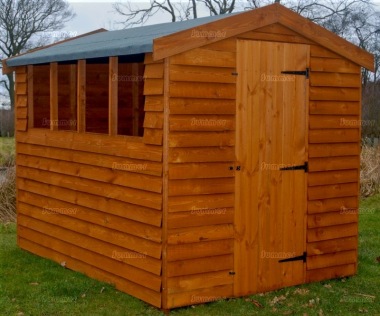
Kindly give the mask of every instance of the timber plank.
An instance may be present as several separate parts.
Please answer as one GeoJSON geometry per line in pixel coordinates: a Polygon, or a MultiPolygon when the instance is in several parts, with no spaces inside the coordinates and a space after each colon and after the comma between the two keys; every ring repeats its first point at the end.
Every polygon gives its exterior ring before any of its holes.
{"type": "Polygon", "coordinates": [[[147,112],[152,111],[156,111],[160,112],[163,111],[163,96],[159,95],[157,96],[147,96],[145,97],[145,101],[144,110],[147,112]]]}
{"type": "Polygon", "coordinates": [[[227,68],[235,68],[236,53],[227,51],[221,51],[208,49],[207,48],[195,48],[182,53],[177,54],[170,57],[170,64],[173,65],[201,66],[227,68]]]}
{"type": "MultiPolygon", "coordinates": [[[[16,108],[26,107],[28,106],[28,102],[30,102],[27,95],[19,95],[17,94],[16,108]]],[[[29,83],[28,86],[29,88],[29,83]]]]}
{"type": "Polygon", "coordinates": [[[336,59],[338,58],[324,58],[312,57],[310,61],[310,66],[313,72],[317,72],[317,71],[321,72],[340,73],[349,73],[360,74],[360,66],[346,59],[342,58],[336,59]]]}
{"type": "Polygon", "coordinates": [[[163,77],[164,71],[164,67],[163,63],[157,63],[155,64],[146,64],[144,74],[144,79],[162,79],[163,77]]]}
{"type": "Polygon", "coordinates": [[[233,76],[234,68],[209,67],[197,66],[193,66],[175,65],[175,64],[170,67],[170,81],[197,82],[222,83],[236,83],[236,76],[233,76]]]}
{"type": "Polygon", "coordinates": [[[139,159],[153,161],[162,161],[162,148],[158,146],[153,146],[142,144],[142,138],[138,137],[124,136],[117,136],[113,137],[108,135],[99,134],[79,133],[68,131],[63,132],[59,131],[49,131],[42,129],[33,129],[26,133],[19,133],[18,138],[18,142],[59,148],[105,154],[114,156],[139,159]]]}
{"type": "Polygon", "coordinates": [[[191,116],[187,115],[170,115],[169,125],[170,131],[220,131],[235,130],[235,120],[234,116],[224,115],[195,115],[191,116]]]}
{"type": "Polygon", "coordinates": [[[218,178],[214,179],[189,179],[173,180],[169,180],[168,192],[169,196],[193,195],[202,194],[211,194],[230,193],[234,192],[234,178],[218,178]]]}
{"type": "Polygon", "coordinates": [[[198,209],[194,209],[190,211],[180,212],[170,212],[167,219],[168,223],[168,229],[182,228],[187,227],[198,227],[204,225],[209,225],[232,224],[233,220],[234,213],[232,208],[228,208],[224,207],[225,208],[206,209],[208,208],[198,209]]]}
{"type": "Polygon", "coordinates": [[[192,275],[188,275],[168,278],[168,294],[179,293],[199,289],[207,288],[211,288],[217,286],[232,284],[233,282],[233,276],[229,274],[229,270],[223,270],[225,271],[220,271],[204,273],[192,275]]]}
{"type": "Polygon", "coordinates": [[[170,97],[189,98],[195,98],[218,99],[235,99],[236,91],[235,84],[225,83],[208,83],[186,82],[170,82],[170,97]]]}
{"type": "Polygon", "coordinates": [[[348,251],[336,252],[336,253],[320,255],[315,256],[311,256],[307,258],[307,270],[326,268],[328,267],[348,264],[352,263],[356,263],[357,259],[356,250],[350,250],[348,251]]]}
{"type": "Polygon", "coordinates": [[[163,80],[162,78],[158,79],[147,78],[145,81],[144,86],[144,95],[148,96],[153,95],[162,95],[163,93],[163,80]]]}
{"type": "Polygon", "coordinates": [[[309,106],[309,111],[311,115],[360,115],[360,103],[355,101],[356,102],[333,101],[310,101],[309,106]]]}
{"type": "Polygon", "coordinates": [[[234,147],[210,147],[180,148],[176,148],[169,148],[169,156],[168,158],[170,163],[188,163],[203,162],[201,163],[210,162],[224,162],[228,161],[233,162],[235,159],[234,147]]]}
{"type": "Polygon", "coordinates": [[[235,100],[226,100],[208,99],[170,98],[170,113],[173,114],[194,114],[192,115],[201,114],[205,115],[208,114],[217,114],[222,115],[235,114],[236,108],[235,100]]]}
{"type": "Polygon", "coordinates": [[[307,216],[307,224],[308,228],[315,228],[329,226],[337,225],[341,225],[349,223],[356,223],[358,222],[358,218],[357,213],[351,213],[340,210],[341,211],[332,212],[328,212],[316,214],[311,214],[307,216]]]}
{"type": "Polygon", "coordinates": [[[123,187],[120,186],[82,178],[79,182],[76,176],[64,175],[52,172],[22,166],[18,166],[17,171],[17,176],[23,178],[32,180],[69,189],[75,190],[86,193],[90,193],[94,195],[103,196],[125,202],[152,208],[160,210],[162,205],[162,198],[161,194],[141,190],[123,187]]]}
{"type": "Polygon", "coordinates": [[[234,238],[234,234],[232,225],[228,224],[222,224],[220,225],[203,226],[197,227],[183,228],[169,229],[167,235],[167,240],[168,244],[179,244],[192,243],[200,241],[218,240],[229,239],[234,238]]]}
{"type": "Polygon", "coordinates": [[[319,200],[308,201],[308,214],[313,214],[334,211],[341,211],[347,209],[356,209],[359,207],[359,203],[358,196],[353,196],[351,197],[343,197],[327,199],[323,198],[319,200]]]}
{"type": "Polygon", "coordinates": [[[79,192],[71,189],[68,189],[31,180],[18,178],[17,183],[18,190],[21,190],[38,194],[49,197],[49,196],[61,201],[66,201],[70,203],[79,205],[126,218],[136,221],[149,224],[157,227],[161,227],[162,213],[160,210],[156,210],[108,198],[107,196],[98,196],[85,192],[79,192]]]}
{"type": "Polygon", "coordinates": [[[28,115],[27,107],[16,107],[16,118],[19,119],[27,119],[28,115]]]}
{"type": "Polygon", "coordinates": [[[81,272],[90,277],[116,285],[116,288],[151,304],[158,307],[161,307],[161,294],[129,281],[122,279],[111,273],[109,273],[103,270],[66,255],[39,245],[26,239],[19,237],[18,243],[21,248],[45,258],[48,258],[58,263],[66,262],[66,268],[81,272]]]}
{"type": "Polygon", "coordinates": [[[162,129],[147,128],[147,126],[144,130],[143,142],[146,144],[155,145],[160,145],[160,147],[163,143],[163,133],[162,129]]]}
{"type": "Polygon", "coordinates": [[[193,243],[186,244],[172,245],[167,245],[167,258],[168,262],[182,260],[200,258],[211,256],[225,255],[233,253],[233,239],[227,239],[225,240],[209,241],[193,243]]]}
{"type": "Polygon", "coordinates": [[[52,159],[90,165],[94,167],[99,167],[122,170],[128,172],[147,174],[158,176],[162,176],[162,165],[160,162],[144,161],[136,159],[132,159],[101,154],[82,151],[71,151],[70,149],[62,148],[49,147],[25,143],[18,143],[18,153],[31,156],[51,158],[52,159]]]}
{"type": "Polygon", "coordinates": [[[103,269],[108,272],[112,273],[157,292],[159,291],[161,284],[161,280],[159,276],[153,274],[126,264],[123,262],[106,257],[80,246],[66,242],[58,238],[50,236],[47,237],[43,232],[47,229],[55,229],[55,226],[47,225],[42,222],[35,221],[25,216],[20,216],[20,228],[23,227],[22,232],[23,237],[40,244],[45,247],[53,249],[89,264],[94,264],[98,267],[103,269]],[[33,224],[37,226],[33,230],[26,228],[33,224]]]}
{"type": "Polygon", "coordinates": [[[317,282],[328,279],[334,279],[349,276],[356,274],[356,263],[350,263],[352,264],[340,265],[336,265],[331,267],[323,268],[319,269],[307,270],[306,275],[306,282],[317,282]]]}
{"type": "Polygon", "coordinates": [[[213,302],[229,298],[229,297],[233,297],[233,285],[227,284],[229,285],[224,285],[210,288],[198,289],[191,291],[182,292],[170,294],[168,296],[168,308],[172,308],[190,305],[199,304],[203,304],[209,302],[213,302]]]}
{"type": "Polygon", "coordinates": [[[214,209],[230,207],[230,208],[234,206],[234,194],[210,194],[208,195],[179,196],[175,197],[173,196],[169,198],[168,207],[168,212],[177,212],[193,210],[195,211],[205,209],[214,209]]]}
{"type": "Polygon", "coordinates": [[[237,38],[240,39],[257,40],[261,41],[282,42],[289,43],[310,44],[314,44],[314,42],[294,32],[293,34],[279,34],[262,31],[260,31],[264,29],[260,29],[253,31],[251,31],[237,35],[237,38]]]}
{"type": "Polygon", "coordinates": [[[54,225],[52,225],[46,222],[34,219],[29,216],[20,215],[20,224],[18,227],[18,235],[23,237],[23,231],[31,229],[30,227],[35,231],[37,231],[42,234],[44,238],[52,237],[63,241],[97,253],[101,255],[137,268],[154,274],[155,275],[160,276],[161,272],[161,260],[150,257],[144,254],[137,253],[126,248],[110,244],[106,242],[92,238],[83,234],[54,225]],[[25,224],[34,224],[26,228],[25,224]]]}
{"type": "Polygon", "coordinates": [[[343,129],[347,128],[349,129],[356,128],[360,127],[361,123],[359,116],[352,116],[336,115],[332,116],[326,115],[310,115],[309,120],[309,125],[310,129],[343,129]]]}
{"type": "Polygon", "coordinates": [[[231,163],[226,163],[220,162],[222,163],[177,163],[169,164],[169,179],[178,179],[201,178],[215,178],[234,177],[234,170],[230,170],[231,163]]]}
{"type": "Polygon", "coordinates": [[[316,200],[329,198],[344,197],[357,196],[359,192],[359,185],[357,181],[356,182],[344,184],[325,185],[312,187],[308,187],[308,200],[316,200]]]}
{"type": "Polygon", "coordinates": [[[144,128],[151,128],[162,129],[163,127],[163,113],[157,112],[146,112],[144,120],[144,128]]]}
{"type": "MultiPolygon", "coordinates": [[[[308,229],[307,234],[307,242],[314,242],[327,240],[346,237],[357,236],[358,232],[358,227],[357,223],[350,223],[348,224],[338,225],[326,227],[318,228],[308,229]]],[[[356,254],[354,257],[356,258],[356,254]]]]}
{"type": "Polygon", "coordinates": [[[235,143],[234,132],[228,131],[222,132],[178,132],[169,134],[169,147],[195,147],[226,146],[233,146],[235,143]]]}
{"type": "Polygon", "coordinates": [[[342,58],[342,57],[335,53],[319,45],[311,45],[310,48],[310,55],[311,57],[315,57],[334,58],[338,58],[338,59],[342,58]]]}
{"type": "MultiPolygon", "coordinates": [[[[104,182],[109,184],[113,184],[131,188],[144,190],[158,193],[162,193],[162,180],[158,177],[127,172],[123,170],[104,168],[100,168],[97,166],[93,166],[63,161],[47,158],[31,156],[20,154],[17,155],[18,165],[41,170],[49,171],[65,175],[74,176],[80,178],[104,182]]],[[[145,166],[141,165],[141,169],[145,166]]]]}
{"type": "Polygon", "coordinates": [[[315,242],[307,244],[307,252],[309,256],[324,254],[330,253],[334,253],[349,250],[353,250],[357,249],[358,243],[357,236],[342,238],[335,239],[315,242]]]}
{"type": "Polygon", "coordinates": [[[20,190],[18,196],[18,201],[40,208],[41,212],[38,212],[37,216],[32,213],[28,208],[23,208],[23,214],[41,219],[42,219],[49,215],[53,216],[61,213],[64,215],[102,226],[125,233],[126,232],[132,235],[156,242],[161,242],[161,228],[131,220],[105,212],[100,212],[91,208],[84,207],[76,204],[69,203],[41,195],[20,190]],[[41,217],[41,213],[46,216],[41,217]]]}
{"type": "Polygon", "coordinates": [[[361,148],[359,142],[353,143],[344,143],[322,144],[309,144],[309,158],[328,157],[351,156],[360,155],[361,148]]]}
{"type": "Polygon", "coordinates": [[[359,180],[359,171],[358,169],[355,169],[351,170],[334,171],[318,172],[310,172],[308,178],[308,185],[311,186],[323,185],[330,184],[347,183],[351,183],[359,180]]]}
{"type": "Polygon", "coordinates": [[[317,129],[309,131],[309,143],[337,143],[360,142],[360,131],[359,127],[354,129],[317,129]]]}
{"type": "MultiPolygon", "coordinates": [[[[107,242],[111,245],[114,244],[121,247],[144,254],[157,259],[161,259],[161,244],[125,233],[124,233],[74,218],[60,214],[43,214],[43,207],[37,207],[23,203],[18,203],[22,214],[32,212],[33,216],[39,217],[39,220],[43,220],[53,225],[56,225],[88,236],[94,238],[107,242]]],[[[29,225],[23,225],[27,227],[29,225]]]]}
{"type": "Polygon", "coordinates": [[[168,262],[168,277],[183,276],[211,272],[219,271],[224,270],[233,270],[233,257],[232,253],[227,255],[224,255],[212,257],[199,258],[195,259],[168,262]]]}
{"type": "Polygon", "coordinates": [[[361,78],[360,73],[351,74],[341,73],[332,73],[320,72],[310,71],[310,85],[314,87],[344,87],[361,88],[361,78]]]}
{"type": "Polygon", "coordinates": [[[318,171],[323,171],[351,169],[357,169],[359,165],[360,156],[344,156],[342,157],[327,157],[309,158],[309,169],[310,173],[318,171]]]}
{"type": "Polygon", "coordinates": [[[27,131],[27,127],[28,121],[29,120],[25,119],[18,118],[16,122],[16,127],[15,127],[17,131],[19,131],[23,132],[27,131]]]}
{"type": "Polygon", "coordinates": [[[310,100],[323,101],[355,101],[359,102],[361,99],[361,93],[360,95],[361,89],[359,88],[351,88],[329,87],[320,87],[310,86],[310,100]]]}

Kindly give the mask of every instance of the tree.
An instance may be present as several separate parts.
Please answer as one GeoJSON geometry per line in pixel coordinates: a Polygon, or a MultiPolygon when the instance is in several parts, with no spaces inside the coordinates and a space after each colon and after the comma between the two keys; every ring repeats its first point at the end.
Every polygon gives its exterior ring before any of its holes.
{"type": "Polygon", "coordinates": [[[146,8],[132,6],[129,2],[125,3],[115,3],[113,6],[116,12],[125,17],[125,21],[120,23],[126,28],[130,26],[144,24],[153,16],[159,12],[169,14],[171,22],[193,19],[199,17],[199,12],[208,11],[209,15],[217,15],[231,13],[236,9],[236,0],[191,0],[183,2],[184,1],[162,0],[151,0],[150,5],[146,8]]]}
{"type": "MultiPolygon", "coordinates": [[[[70,20],[75,16],[69,7],[69,3],[64,0],[0,0],[0,45],[1,59],[12,57],[34,47],[43,46],[51,35],[48,33],[60,29],[70,20]]],[[[11,101],[11,106],[14,107],[14,79],[13,74],[7,74],[7,78],[0,80],[0,84],[4,86],[8,93],[11,101]]]]}

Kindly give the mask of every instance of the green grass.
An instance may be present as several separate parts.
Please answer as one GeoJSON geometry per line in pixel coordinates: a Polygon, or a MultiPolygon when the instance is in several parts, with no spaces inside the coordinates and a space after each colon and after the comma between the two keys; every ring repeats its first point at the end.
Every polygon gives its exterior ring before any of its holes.
{"type": "Polygon", "coordinates": [[[10,164],[9,163],[14,161],[15,145],[15,141],[13,137],[0,137],[0,167],[6,165],[10,164]]]}
{"type": "MultiPolygon", "coordinates": [[[[79,273],[64,269],[58,264],[23,251],[16,246],[16,229],[14,224],[0,226],[0,315],[71,315],[113,315],[163,315],[162,312],[128,295],[117,291],[110,285],[93,280],[79,273]]],[[[362,314],[373,315],[380,315],[380,264],[375,259],[380,256],[380,195],[361,201],[360,226],[359,268],[358,275],[349,278],[332,280],[289,288],[264,294],[177,309],[172,311],[171,315],[282,315],[358,315],[362,314]]]]}

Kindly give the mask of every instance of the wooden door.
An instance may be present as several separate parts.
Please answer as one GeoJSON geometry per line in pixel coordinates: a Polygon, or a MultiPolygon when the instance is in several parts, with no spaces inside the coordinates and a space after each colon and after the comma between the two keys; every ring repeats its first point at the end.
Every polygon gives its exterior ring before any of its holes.
{"type": "Polygon", "coordinates": [[[301,260],[280,262],[282,260],[302,256],[306,250],[306,170],[280,170],[289,167],[304,166],[307,159],[307,138],[309,45],[243,40],[239,40],[237,48],[237,74],[236,154],[237,158],[236,171],[234,270],[234,294],[238,296],[272,290],[304,282],[306,264],[301,260]],[[301,71],[306,73],[284,74],[283,71],[301,71]]]}

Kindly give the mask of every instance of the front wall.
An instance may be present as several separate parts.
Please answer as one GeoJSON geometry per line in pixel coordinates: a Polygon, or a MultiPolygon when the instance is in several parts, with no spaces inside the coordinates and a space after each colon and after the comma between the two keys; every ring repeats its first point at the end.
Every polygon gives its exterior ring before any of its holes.
{"type": "MultiPolygon", "coordinates": [[[[229,273],[233,268],[233,237],[234,173],[228,169],[235,162],[235,114],[236,78],[234,74],[236,65],[236,38],[225,40],[170,57],[169,174],[167,273],[168,279],[167,308],[196,304],[233,296],[233,277],[229,273]]],[[[311,44],[309,148],[307,247],[308,255],[306,277],[307,282],[354,274],[356,270],[357,256],[357,215],[353,214],[358,206],[359,154],[360,128],[351,121],[360,119],[360,68],[287,29],[277,24],[256,31],[243,34],[237,38],[311,44]]]]}
{"type": "Polygon", "coordinates": [[[167,288],[167,308],[211,301],[233,296],[233,278],[229,273],[233,268],[233,209],[234,173],[230,168],[235,161],[234,148],[236,77],[234,76],[236,53],[235,40],[231,39],[175,56],[170,58],[169,109],[170,113],[169,120],[168,160],[169,164],[168,196],[168,205],[167,288]]]}

